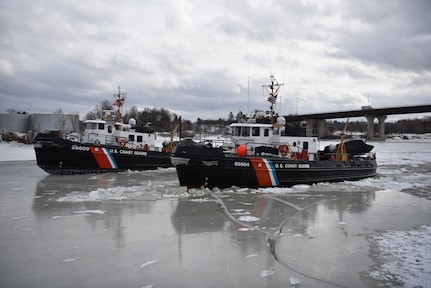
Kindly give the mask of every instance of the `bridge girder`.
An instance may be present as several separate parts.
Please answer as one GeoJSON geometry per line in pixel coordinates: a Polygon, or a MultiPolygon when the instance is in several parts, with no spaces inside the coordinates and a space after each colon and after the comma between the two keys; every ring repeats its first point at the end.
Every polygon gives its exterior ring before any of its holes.
{"type": "Polygon", "coordinates": [[[367,130],[367,138],[370,140],[385,140],[385,122],[387,115],[421,113],[431,112],[431,105],[417,105],[415,106],[396,107],[388,108],[380,108],[376,109],[372,108],[367,109],[336,112],[310,114],[296,115],[288,115],[284,116],[287,122],[303,121],[304,120],[313,126],[317,122],[317,130],[319,138],[323,138],[324,134],[324,127],[327,119],[347,118],[358,117],[365,117],[368,123],[367,130]],[[374,127],[374,121],[377,117],[378,121],[378,130],[375,134],[374,127]]]}
{"type": "Polygon", "coordinates": [[[395,107],[389,108],[380,108],[376,109],[372,108],[370,109],[354,110],[337,112],[319,113],[314,114],[292,115],[285,115],[286,121],[290,122],[297,121],[301,121],[305,119],[332,119],[354,117],[365,117],[368,115],[373,115],[377,116],[382,115],[409,114],[416,113],[422,113],[431,112],[431,105],[418,105],[414,106],[395,107]]]}

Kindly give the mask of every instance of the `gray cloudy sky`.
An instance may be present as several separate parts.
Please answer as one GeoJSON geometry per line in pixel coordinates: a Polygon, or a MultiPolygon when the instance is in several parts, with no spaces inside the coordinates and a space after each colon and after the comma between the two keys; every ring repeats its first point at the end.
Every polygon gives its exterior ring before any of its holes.
{"type": "MultiPolygon", "coordinates": [[[[104,99],[110,100],[118,85],[128,94],[126,106],[165,108],[190,120],[227,117],[229,113],[268,107],[262,87],[272,74],[284,84],[280,93],[281,103],[277,110],[282,114],[328,112],[356,109],[369,104],[376,108],[431,103],[431,1],[423,0],[336,1],[250,0],[239,1],[223,0],[208,1],[190,0],[93,0],[89,1],[23,0],[18,1],[0,0],[0,111],[12,109],[34,113],[51,113],[60,108],[66,113],[79,113],[82,117],[104,99]]],[[[400,116],[404,118],[422,117],[428,114],[400,116]]]]}

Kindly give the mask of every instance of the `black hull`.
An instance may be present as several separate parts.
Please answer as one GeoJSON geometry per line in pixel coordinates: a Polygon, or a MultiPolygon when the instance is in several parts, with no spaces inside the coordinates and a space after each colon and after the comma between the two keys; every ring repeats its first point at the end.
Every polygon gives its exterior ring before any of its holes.
{"type": "Polygon", "coordinates": [[[261,187],[289,187],[298,184],[311,184],[321,182],[329,182],[352,181],[375,176],[378,163],[373,159],[358,158],[347,161],[321,160],[314,161],[285,159],[278,157],[253,157],[225,156],[219,148],[203,148],[195,146],[177,146],[172,155],[172,160],[178,174],[180,185],[190,188],[203,186],[211,188],[215,187],[224,188],[233,186],[254,188],[261,187]]]}
{"type": "Polygon", "coordinates": [[[163,168],[172,167],[169,154],[162,152],[131,149],[116,146],[104,145],[84,144],[66,140],[58,136],[45,134],[39,134],[33,139],[33,143],[36,155],[37,165],[50,174],[59,174],[63,175],[70,174],[83,174],[98,173],[117,172],[129,170],[153,170],[159,167],[163,168]]]}

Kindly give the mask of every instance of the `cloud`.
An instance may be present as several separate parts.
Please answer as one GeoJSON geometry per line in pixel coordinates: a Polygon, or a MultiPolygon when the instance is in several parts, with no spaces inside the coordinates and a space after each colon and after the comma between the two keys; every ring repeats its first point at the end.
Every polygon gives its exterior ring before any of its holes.
{"type": "Polygon", "coordinates": [[[0,75],[2,75],[4,77],[10,77],[14,76],[15,73],[15,69],[11,62],[6,59],[0,59],[0,75]]]}
{"type": "Polygon", "coordinates": [[[386,65],[396,69],[421,70],[431,70],[431,58],[427,56],[427,51],[431,44],[431,3],[427,1],[416,0],[408,2],[402,1],[387,1],[362,1],[348,4],[341,11],[343,20],[343,24],[337,32],[336,44],[341,52],[337,55],[348,58],[352,57],[371,64],[386,65]],[[356,30],[355,27],[362,27],[356,30]]]}
{"type": "Polygon", "coordinates": [[[23,0],[25,1],[0,1],[0,99],[0,112],[10,109],[49,113],[61,108],[64,112],[85,114],[102,101],[111,99],[119,85],[128,95],[126,106],[165,108],[193,121],[199,118],[226,118],[229,112],[268,108],[262,88],[272,73],[285,85],[281,92],[282,101],[280,111],[284,113],[308,113],[337,110],[341,108],[358,109],[370,101],[372,106],[427,104],[431,91],[430,83],[431,59],[429,52],[431,37],[430,1],[355,1],[351,2],[327,1],[233,1],[223,0],[204,2],[184,0],[178,1],[146,1],[128,0],[120,2],[95,0],[87,3],[73,1],[23,0]]]}

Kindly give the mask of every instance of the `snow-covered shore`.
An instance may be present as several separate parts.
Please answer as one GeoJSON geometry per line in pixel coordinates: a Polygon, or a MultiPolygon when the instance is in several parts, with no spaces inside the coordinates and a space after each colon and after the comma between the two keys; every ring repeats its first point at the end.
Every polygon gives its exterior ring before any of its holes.
{"type": "Polygon", "coordinates": [[[33,146],[15,142],[0,142],[0,162],[3,161],[23,161],[36,160],[35,152],[34,151],[33,146]]]}

